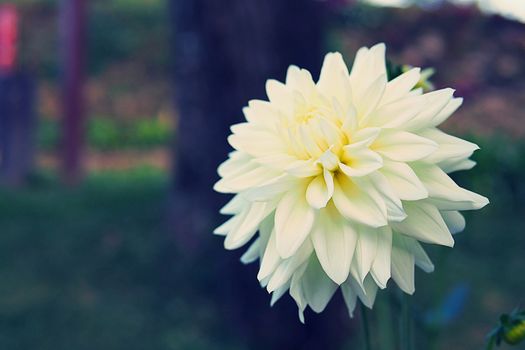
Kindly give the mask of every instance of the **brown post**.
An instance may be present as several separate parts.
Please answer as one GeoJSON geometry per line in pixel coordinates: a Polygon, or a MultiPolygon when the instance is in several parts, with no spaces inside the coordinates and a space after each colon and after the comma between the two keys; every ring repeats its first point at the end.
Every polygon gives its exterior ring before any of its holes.
{"type": "Polygon", "coordinates": [[[82,156],[84,146],[85,122],[85,106],[83,93],[85,53],[86,27],[86,7],[85,0],[62,0],[60,12],[60,32],[62,64],[62,116],[63,120],[62,131],[62,170],[63,180],[70,185],[77,184],[83,177],[82,156]]]}

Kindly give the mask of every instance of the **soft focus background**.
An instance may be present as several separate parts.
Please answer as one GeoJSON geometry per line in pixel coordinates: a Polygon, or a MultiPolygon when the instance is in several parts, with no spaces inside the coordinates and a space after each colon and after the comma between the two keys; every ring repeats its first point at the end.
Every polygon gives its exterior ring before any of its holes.
{"type": "MultiPolygon", "coordinates": [[[[256,266],[243,266],[237,261],[242,252],[224,252],[221,239],[210,233],[223,219],[215,212],[228,198],[212,193],[216,165],[226,158],[228,125],[242,119],[241,108],[251,98],[262,98],[265,78],[283,79],[287,65],[294,63],[318,73],[325,51],[341,50],[349,63],[358,47],[385,41],[389,58],[396,63],[436,68],[435,87],[453,86],[465,100],[463,107],[442,127],[482,146],[475,156],[478,167],[454,176],[460,184],[489,197],[492,204],[479,212],[467,213],[467,231],[457,236],[456,248],[430,247],[437,271],[429,275],[418,272],[415,298],[417,349],[481,350],[485,336],[501,314],[525,303],[525,10],[523,0],[436,1],[372,0],[368,3],[340,0],[90,0],[0,0],[0,327],[0,349],[167,349],[359,349],[359,322],[349,319],[339,294],[323,314],[306,313],[306,325],[299,324],[295,303],[287,296],[270,309],[268,294],[257,285],[256,266]]],[[[374,312],[373,336],[380,349],[394,350],[398,313],[394,292],[380,292],[374,312]]]]}

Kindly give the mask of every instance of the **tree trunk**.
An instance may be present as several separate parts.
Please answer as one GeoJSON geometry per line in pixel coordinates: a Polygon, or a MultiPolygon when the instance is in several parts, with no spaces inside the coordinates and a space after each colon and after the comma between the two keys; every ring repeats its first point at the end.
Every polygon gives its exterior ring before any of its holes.
{"type": "Polygon", "coordinates": [[[82,153],[84,145],[85,123],[85,109],[83,92],[86,37],[86,7],[85,0],[62,0],[60,12],[60,28],[62,64],[62,147],[62,175],[65,182],[70,185],[77,184],[81,179],[83,174],[82,163],[82,153]]]}
{"type": "MultiPolygon", "coordinates": [[[[225,218],[218,218],[217,209],[228,199],[213,192],[212,185],[218,180],[217,167],[232,149],[227,143],[230,125],[243,121],[242,108],[250,99],[259,98],[265,99],[265,81],[269,78],[284,80],[287,67],[292,64],[309,69],[314,76],[318,74],[322,61],[324,2],[311,0],[172,0],[170,10],[175,27],[173,39],[174,81],[178,114],[178,123],[174,153],[174,171],[172,197],[171,225],[178,250],[197,263],[211,264],[210,269],[218,270],[225,282],[210,292],[210,297],[220,302],[224,309],[225,322],[230,322],[239,337],[246,340],[249,349],[307,349],[336,348],[348,323],[340,320],[347,318],[347,314],[340,301],[323,318],[323,322],[310,317],[307,327],[299,325],[295,303],[288,298],[273,309],[269,308],[269,295],[259,287],[256,278],[256,266],[244,267],[238,261],[239,253],[225,252],[219,240],[212,238],[211,230],[225,218]]],[[[193,283],[190,275],[185,283],[193,283]]]]}

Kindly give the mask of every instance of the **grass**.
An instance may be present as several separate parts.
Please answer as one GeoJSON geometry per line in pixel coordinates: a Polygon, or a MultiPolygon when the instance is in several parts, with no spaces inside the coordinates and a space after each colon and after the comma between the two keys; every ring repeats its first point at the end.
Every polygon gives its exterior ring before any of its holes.
{"type": "Polygon", "coordinates": [[[176,289],[166,290],[167,286],[174,286],[168,273],[177,271],[175,259],[167,258],[166,248],[169,238],[164,220],[167,191],[167,178],[165,174],[148,170],[128,174],[108,173],[90,177],[82,187],[75,189],[65,189],[52,179],[46,179],[23,190],[1,190],[0,199],[0,349],[209,349],[215,341],[210,326],[219,319],[209,316],[215,311],[195,295],[190,306],[184,302],[185,295],[176,289]]]}

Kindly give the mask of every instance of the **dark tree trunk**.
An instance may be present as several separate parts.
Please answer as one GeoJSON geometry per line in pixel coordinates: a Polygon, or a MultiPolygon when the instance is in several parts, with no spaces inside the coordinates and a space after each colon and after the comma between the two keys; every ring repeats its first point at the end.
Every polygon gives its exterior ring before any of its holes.
{"type": "MultiPolygon", "coordinates": [[[[172,196],[171,223],[178,251],[187,254],[186,258],[195,263],[206,264],[225,281],[218,286],[209,286],[205,292],[223,306],[224,322],[229,322],[239,338],[247,342],[250,349],[310,349],[335,348],[344,334],[343,327],[348,327],[346,310],[339,301],[322,319],[308,314],[308,326],[301,326],[298,320],[296,307],[289,296],[274,309],[269,308],[269,297],[256,281],[256,266],[244,267],[238,262],[239,254],[222,251],[220,240],[212,238],[211,231],[220,221],[216,209],[228,199],[213,192],[212,187],[218,176],[215,170],[231,150],[226,141],[230,125],[243,120],[241,108],[254,98],[265,98],[265,81],[269,78],[284,80],[287,67],[293,64],[309,69],[315,77],[318,73],[322,59],[324,2],[311,0],[170,0],[172,22],[175,26],[173,39],[174,78],[178,123],[174,156],[174,172],[172,196]]],[[[186,284],[197,283],[189,276],[186,284]]],[[[180,281],[172,281],[174,289],[180,281]]]]}
{"type": "Polygon", "coordinates": [[[62,64],[62,147],[62,173],[64,181],[70,185],[78,183],[81,179],[83,174],[82,163],[82,153],[84,145],[85,111],[83,91],[86,38],[86,5],[85,0],[62,0],[60,11],[60,28],[62,64]]]}
{"type": "Polygon", "coordinates": [[[176,26],[174,41],[175,81],[179,121],[175,154],[175,173],[174,184],[177,191],[206,194],[208,203],[202,205],[217,205],[218,196],[211,194],[211,187],[217,179],[216,170],[218,164],[225,159],[230,149],[226,141],[229,125],[242,120],[241,108],[252,98],[264,98],[265,80],[271,77],[283,80],[288,65],[295,64],[316,71],[320,67],[321,59],[323,5],[320,1],[266,0],[172,0],[173,21],[176,26]]]}
{"type": "Polygon", "coordinates": [[[34,108],[35,104],[35,92],[33,79],[27,74],[19,72],[17,73],[8,73],[0,76],[0,173],[2,181],[10,185],[18,185],[24,182],[33,169],[34,163],[36,117],[34,108]]]}

